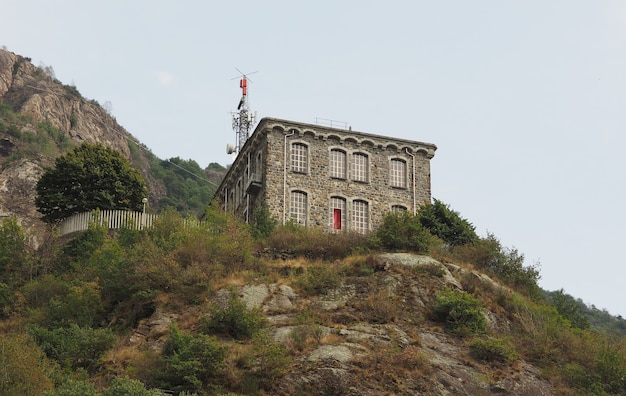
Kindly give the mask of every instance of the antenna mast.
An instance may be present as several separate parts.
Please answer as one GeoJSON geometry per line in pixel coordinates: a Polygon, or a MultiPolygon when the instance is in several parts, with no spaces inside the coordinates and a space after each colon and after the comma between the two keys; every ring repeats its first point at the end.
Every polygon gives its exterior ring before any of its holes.
{"type": "Polygon", "coordinates": [[[230,154],[234,152],[238,153],[246,142],[254,125],[255,125],[257,116],[256,111],[253,115],[248,106],[247,96],[248,90],[248,84],[250,81],[246,74],[242,73],[237,69],[241,73],[241,77],[239,80],[240,89],[242,90],[242,96],[239,102],[236,112],[232,112],[232,127],[236,134],[237,142],[237,146],[232,148],[232,145],[227,146],[227,152],[230,154]]]}

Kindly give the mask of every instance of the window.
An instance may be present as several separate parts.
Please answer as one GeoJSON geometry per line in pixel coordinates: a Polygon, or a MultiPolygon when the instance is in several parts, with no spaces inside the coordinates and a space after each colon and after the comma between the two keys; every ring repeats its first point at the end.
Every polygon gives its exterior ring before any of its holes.
{"type": "Polygon", "coordinates": [[[306,227],[307,213],[307,193],[300,191],[291,191],[290,208],[290,219],[295,223],[306,227]]]}
{"type": "Polygon", "coordinates": [[[346,179],[346,153],[343,151],[334,149],[330,151],[330,177],[337,178],[346,179]]]}
{"type": "Polygon", "coordinates": [[[406,188],[406,162],[400,159],[392,159],[390,162],[390,186],[395,187],[406,188]]]}
{"type": "Polygon", "coordinates": [[[356,231],[360,233],[367,233],[369,230],[369,217],[368,202],[360,200],[356,200],[352,202],[352,228],[356,231]]]}
{"type": "Polygon", "coordinates": [[[391,210],[392,213],[401,214],[406,212],[407,210],[407,208],[405,206],[401,205],[392,205],[391,210]]]}
{"type": "Polygon", "coordinates": [[[330,197],[330,211],[329,215],[330,223],[330,227],[331,231],[339,231],[345,228],[346,224],[346,200],[340,197],[330,197]]]}
{"type": "Polygon", "coordinates": [[[307,173],[307,154],[308,148],[305,144],[299,143],[293,143],[291,151],[291,168],[293,172],[303,173],[307,173]]]}
{"type": "Polygon", "coordinates": [[[366,182],[368,181],[368,155],[361,153],[354,153],[352,156],[352,176],[353,180],[357,181],[366,182]]]}

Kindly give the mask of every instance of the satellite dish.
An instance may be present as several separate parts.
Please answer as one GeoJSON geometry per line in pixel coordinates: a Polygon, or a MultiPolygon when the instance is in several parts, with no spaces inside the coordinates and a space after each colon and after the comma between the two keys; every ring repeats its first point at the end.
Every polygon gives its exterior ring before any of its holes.
{"type": "Polygon", "coordinates": [[[226,150],[227,154],[231,154],[234,153],[235,149],[235,147],[231,144],[227,144],[226,150]]]}

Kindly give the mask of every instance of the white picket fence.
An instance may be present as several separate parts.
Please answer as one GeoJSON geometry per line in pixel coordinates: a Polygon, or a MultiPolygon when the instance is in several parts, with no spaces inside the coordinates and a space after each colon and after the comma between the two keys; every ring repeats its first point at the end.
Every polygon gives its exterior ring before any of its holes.
{"type": "Polygon", "coordinates": [[[87,230],[92,222],[101,226],[105,226],[110,229],[130,228],[131,229],[143,229],[152,226],[153,222],[157,215],[153,214],[132,211],[116,210],[96,210],[98,211],[87,212],[75,214],[62,221],[59,227],[59,231],[61,235],[69,234],[74,232],[87,230]]]}

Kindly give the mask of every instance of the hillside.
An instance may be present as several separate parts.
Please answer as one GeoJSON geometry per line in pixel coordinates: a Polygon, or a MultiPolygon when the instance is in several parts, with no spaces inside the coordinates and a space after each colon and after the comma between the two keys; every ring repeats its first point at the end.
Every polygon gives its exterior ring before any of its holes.
{"type": "MultiPolygon", "coordinates": [[[[0,344],[12,347],[1,349],[0,390],[3,394],[37,394],[50,389],[49,396],[76,395],[114,396],[135,388],[133,395],[157,395],[162,389],[181,395],[299,395],[418,395],[526,395],[581,394],[618,395],[626,392],[626,339],[571,322],[571,313],[558,311],[541,297],[533,271],[515,265],[520,257],[485,239],[456,247],[442,245],[438,238],[429,237],[418,253],[386,252],[384,232],[367,237],[348,233],[332,235],[293,226],[277,227],[253,238],[250,227],[220,212],[211,212],[202,228],[186,226],[181,216],[169,211],[148,230],[112,232],[96,227],[63,241],[49,240],[35,253],[6,235],[20,235],[18,228],[6,222],[0,231],[0,253],[12,261],[0,260],[4,283],[0,284],[0,344]]],[[[408,235],[402,227],[394,228],[397,236],[408,235]]]]}
{"type": "Polygon", "coordinates": [[[33,66],[28,59],[0,49],[0,269],[0,395],[94,396],[179,394],[184,395],[481,395],[496,394],[519,395],[626,394],[626,321],[601,312],[560,291],[547,293],[538,287],[539,270],[525,266],[523,254],[502,246],[495,236],[478,237],[470,223],[438,201],[421,209],[419,215],[390,216],[379,230],[367,236],[349,233],[329,234],[290,225],[278,226],[267,217],[253,227],[208,208],[202,228],[190,226],[183,219],[204,212],[213,190],[205,179],[218,183],[226,169],[215,163],[203,170],[192,160],[158,158],[126,131],[97,102],[84,99],[76,88],[58,82],[50,68],[33,66]],[[81,142],[100,143],[118,150],[143,172],[150,191],[149,209],[162,214],[151,229],[110,231],[96,226],[85,232],[56,239],[40,221],[34,205],[35,183],[55,158],[81,142]]]}
{"type": "Polygon", "coordinates": [[[172,206],[189,215],[200,216],[210,200],[215,187],[207,181],[211,176],[213,183],[219,182],[226,170],[217,164],[203,171],[195,161],[177,158],[162,160],[155,156],[118,123],[97,101],[85,99],[75,86],[66,85],[55,79],[52,67],[36,67],[25,57],[0,49],[0,187],[0,217],[4,218],[14,216],[39,236],[45,231],[34,206],[35,184],[46,167],[52,166],[56,157],[81,143],[99,143],[117,150],[132,162],[141,172],[148,185],[150,210],[157,211],[164,207],[172,206]]]}

